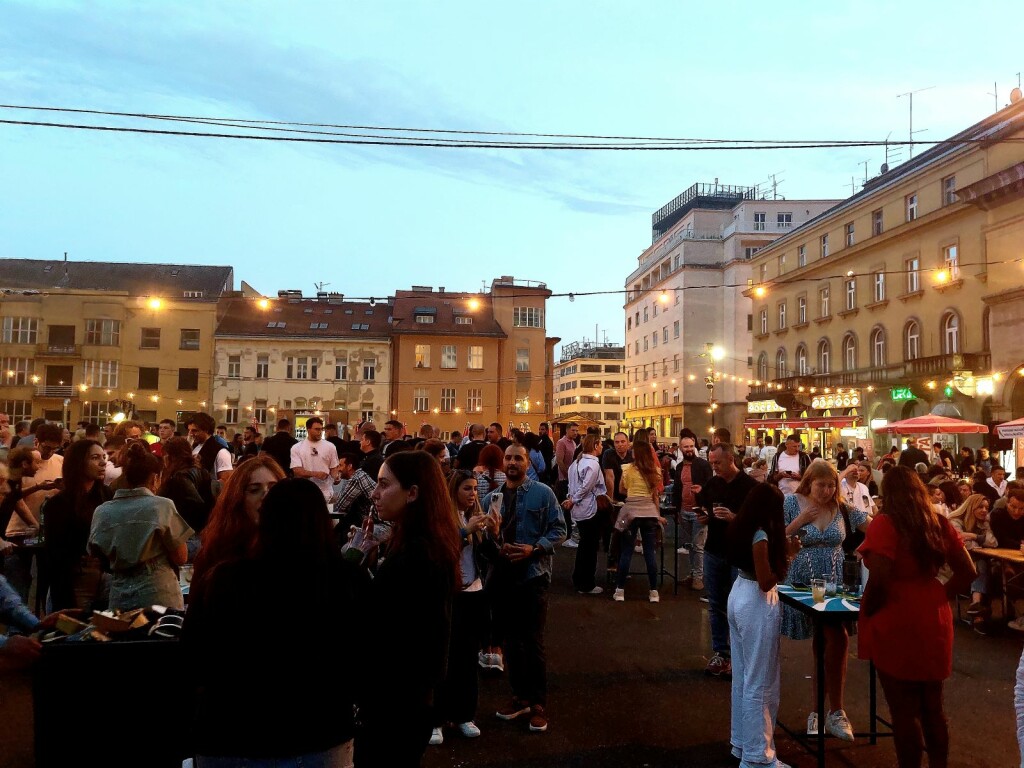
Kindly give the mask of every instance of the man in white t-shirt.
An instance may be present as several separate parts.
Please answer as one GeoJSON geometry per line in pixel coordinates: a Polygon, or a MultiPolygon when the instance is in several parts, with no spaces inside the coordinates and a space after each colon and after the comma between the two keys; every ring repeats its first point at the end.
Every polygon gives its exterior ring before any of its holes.
{"type": "Polygon", "coordinates": [[[794,493],[806,468],[810,463],[810,458],[807,454],[800,450],[801,444],[799,435],[793,434],[787,437],[784,446],[784,450],[776,453],[770,465],[769,476],[778,486],[784,494],[794,493]]]}
{"type": "Polygon", "coordinates": [[[777,448],[773,443],[773,437],[769,435],[764,438],[764,444],[759,453],[759,458],[770,465],[777,452],[777,448]]]}
{"type": "Polygon", "coordinates": [[[323,439],[324,427],[323,420],[315,416],[306,421],[307,439],[294,444],[290,449],[291,467],[294,477],[310,479],[320,488],[329,507],[332,499],[334,482],[340,477],[340,463],[335,446],[330,442],[323,439]]]}
{"type": "Polygon", "coordinates": [[[25,477],[22,484],[22,490],[25,495],[26,504],[38,521],[41,508],[45,500],[59,492],[60,488],[53,484],[62,477],[63,457],[55,452],[62,446],[63,430],[58,425],[49,423],[40,425],[36,433],[36,449],[39,453],[41,461],[32,477],[25,477]],[[39,485],[51,486],[46,490],[29,494],[29,489],[39,485]]]}
{"type": "Polygon", "coordinates": [[[840,488],[840,495],[852,508],[862,511],[870,517],[875,511],[867,486],[859,481],[859,469],[857,463],[852,463],[841,473],[840,488]]]}

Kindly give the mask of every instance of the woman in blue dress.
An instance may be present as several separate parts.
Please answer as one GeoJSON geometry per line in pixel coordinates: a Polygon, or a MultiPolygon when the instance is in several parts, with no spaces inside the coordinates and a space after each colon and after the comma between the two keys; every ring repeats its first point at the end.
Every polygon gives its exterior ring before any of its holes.
{"type": "MultiPolygon", "coordinates": [[[[819,459],[812,462],[805,472],[795,493],[785,496],[784,515],[787,536],[800,535],[802,548],[790,567],[786,583],[808,585],[812,578],[828,576],[837,583],[842,583],[843,540],[851,531],[846,531],[846,519],[854,529],[865,530],[870,520],[864,512],[847,507],[844,516],[839,489],[839,479],[836,469],[824,460],[819,459]]],[[[830,708],[823,724],[827,732],[843,740],[853,741],[853,731],[844,708],[844,694],[849,636],[849,629],[843,625],[829,625],[824,628],[824,650],[814,644],[814,671],[812,675],[812,702],[816,700],[818,654],[825,652],[825,689],[830,708]]],[[[813,627],[808,617],[785,605],[782,620],[782,634],[800,641],[814,636],[813,627]]],[[[817,735],[819,722],[813,703],[807,726],[807,735],[817,735]]]]}

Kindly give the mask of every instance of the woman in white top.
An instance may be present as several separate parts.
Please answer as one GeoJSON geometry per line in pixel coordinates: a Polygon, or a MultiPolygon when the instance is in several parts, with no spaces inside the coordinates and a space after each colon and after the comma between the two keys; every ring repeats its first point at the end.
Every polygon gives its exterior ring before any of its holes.
{"type": "Polygon", "coordinates": [[[597,562],[597,553],[605,521],[598,514],[597,496],[608,494],[599,459],[601,448],[599,435],[588,434],[583,438],[581,453],[568,469],[568,495],[561,507],[570,511],[580,535],[572,577],[575,589],[582,594],[601,594],[604,590],[594,582],[597,562]]]}

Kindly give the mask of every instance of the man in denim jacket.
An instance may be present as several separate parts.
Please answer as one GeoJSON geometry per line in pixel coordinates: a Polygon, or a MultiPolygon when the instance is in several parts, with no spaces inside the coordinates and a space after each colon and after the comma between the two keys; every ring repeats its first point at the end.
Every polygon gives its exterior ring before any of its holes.
{"type": "Polygon", "coordinates": [[[480,552],[493,566],[486,585],[497,625],[505,643],[505,654],[513,696],[511,704],[496,714],[502,720],[513,720],[528,714],[530,718],[529,729],[534,732],[546,732],[548,724],[546,713],[546,664],[544,646],[544,632],[547,610],[547,594],[551,580],[554,547],[566,538],[566,529],[562,511],[550,487],[527,478],[528,456],[526,449],[516,443],[506,448],[504,460],[506,481],[483,499],[484,510],[492,511],[492,500],[501,502],[501,513],[490,517],[486,539],[481,544],[480,552]]]}

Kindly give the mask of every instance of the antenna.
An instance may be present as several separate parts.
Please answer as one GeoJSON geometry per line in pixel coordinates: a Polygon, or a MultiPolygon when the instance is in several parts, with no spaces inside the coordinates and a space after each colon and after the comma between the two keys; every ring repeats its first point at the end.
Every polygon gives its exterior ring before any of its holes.
{"type": "Polygon", "coordinates": [[[868,180],[868,166],[869,160],[859,162],[864,166],[864,183],[866,184],[868,180]]]}
{"type": "Polygon", "coordinates": [[[999,111],[998,96],[998,87],[997,82],[994,82],[993,91],[987,94],[993,96],[994,100],[994,107],[995,111],[999,111]]]}
{"type": "Polygon", "coordinates": [[[921,129],[915,132],[913,128],[913,94],[929,90],[936,88],[934,85],[927,87],[903,93],[897,95],[897,99],[905,96],[909,97],[909,158],[912,159],[913,155],[913,138],[915,133],[924,131],[928,129],[921,129]]]}
{"type": "Polygon", "coordinates": [[[887,173],[892,164],[901,159],[902,151],[902,147],[897,146],[891,147],[889,143],[889,138],[891,137],[892,131],[890,131],[885,140],[885,160],[883,164],[883,168],[882,173],[887,173]]]}
{"type": "Polygon", "coordinates": [[[319,283],[314,283],[314,287],[316,288],[317,292],[322,292],[326,286],[330,285],[330,282],[321,282],[319,283]]]}

